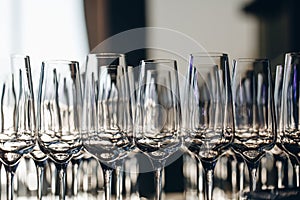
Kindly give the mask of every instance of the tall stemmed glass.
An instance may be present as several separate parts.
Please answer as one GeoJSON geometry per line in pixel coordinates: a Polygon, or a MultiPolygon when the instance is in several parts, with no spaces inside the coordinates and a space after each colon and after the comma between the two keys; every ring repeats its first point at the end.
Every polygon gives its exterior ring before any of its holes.
{"type": "MultiPolygon", "coordinates": [[[[108,65],[122,66],[124,69],[124,73],[126,73],[126,76],[122,77],[127,79],[127,67],[126,62],[125,55],[120,53],[114,53],[108,52],[110,53],[92,53],[88,55],[87,62],[87,68],[91,69],[92,68],[98,66],[110,66],[108,65]]],[[[124,153],[122,159],[121,157],[114,163],[115,167],[116,181],[116,199],[118,200],[122,199],[122,189],[123,171],[124,159],[128,153],[124,153]]],[[[131,124],[127,134],[128,136],[132,135],[132,124],[131,124]]],[[[128,81],[124,79],[126,83],[126,85],[128,81]]],[[[132,117],[130,115],[128,119],[132,117]]],[[[89,73],[87,76],[90,75],[89,73]]],[[[129,112],[129,110],[126,111],[129,112]]],[[[128,89],[127,87],[126,90],[128,89]]]]}
{"type": "Polygon", "coordinates": [[[205,190],[205,199],[212,199],[214,167],[219,157],[228,149],[233,137],[233,132],[234,128],[233,117],[232,100],[230,76],[227,54],[219,53],[198,53],[190,55],[189,65],[187,79],[187,85],[185,93],[184,108],[184,119],[183,129],[186,138],[185,143],[189,150],[201,161],[205,174],[205,190]]]}
{"type": "Polygon", "coordinates": [[[0,136],[0,158],[6,170],[7,176],[7,200],[13,200],[13,179],[19,162],[23,155],[30,152],[33,148],[35,144],[35,139],[34,135],[35,131],[34,120],[34,101],[32,87],[31,72],[29,60],[28,56],[15,55],[11,57],[10,64],[12,68],[12,72],[8,74],[3,73],[0,77],[0,86],[1,88],[0,93],[1,97],[0,106],[0,127],[1,131],[0,136]]]}
{"type": "Polygon", "coordinates": [[[296,182],[298,188],[299,186],[299,172],[300,150],[299,140],[300,138],[300,133],[299,135],[300,128],[299,124],[300,124],[299,118],[300,110],[299,99],[300,101],[300,94],[299,90],[300,86],[300,72],[299,74],[300,66],[300,52],[294,52],[285,54],[284,76],[283,85],[281,111],[279,126],[283,133],[282,140],[282,145],[287,151],[290,155],[290,158],[293,157],[298,161],[296,163],[294,160],[294,166],[296,173],[295,172],[296,178],[296,182]]]}
{"type": "Polygon", "coordinates": [[[245,160],[249,170],[250,184],[250,191],[256,191],[257,170],[260,160],[264,155],[266,150],[269,150],[273,147],[276,140],[276,128],[274,103],[270,68],[268,59],[238,59],[234,64],[232,85],[235,116],[235,134],[234,141],[232,145],[234,151],[241,155],[245,160]]]}
{"type": "Polygon", "coordinates": [[[28,81],[29,92],[31,93],[31,104],[32,108],[31,115],[31,121],[33,128],[34,126],[35,138],[35,144],[33,148],[30,152],[30,155],[33,159],[35,163],[37,172],[37,199],[42,199],[43,179],[44,172],[44,168],[47,157],[45,154],[40,151],[37,141],[36,128],[36,108],[35,110],[36,102],[34,96],[34,90],[32,77],[30,64],[30,60],[28,56],[16,55],[14,55],[12,60],[12,73],[16,75],[14,75],[14,79],[19,82],[19,79],[23,77],[18,75],[20,71],[24,74],[26,74],[28,81]]]}
{"type": "Polygon", "coordinates": [[[116,168],[117,160],[123,158],[132,147],[132,125],[130,104],[129,97],[129,91],[127,75],[125,67],[122,65],[116,65],[119,59],[111,55],[95,54],[89,54],[87,58],[86,73],[86,78],[84,96],[82,135],[84,146],[86,150],[95,156],[101,164],[104,175],[105,199],[108,200],[111,198],[111,177],[113,169],[116,168]]]}
{"type": "Polygon", "coordinates": [[[176,62],[175,60],[159,59],[157,60],[143,60],[140,65],[141,69],[140,70],[136,107],[135,122],[134,126],[135,140],[137,147],[151,159],[156,173],[156,199],[161,200],[162,184],[162,170],[165,165],[167,158],[180,148],[181,142],[179,134],[181,123],[181,116],[180,99],[178,81],[178,74],[176,62]]]}
{"type": "Polygon", "coordinates": [[[80,136],[80,129],[82,106],[82,99],[79,68],[78,62],[57,60],[47,61],[42,63],[41,73],[40,77],[38,99],[37,115],[38,127],[38,142],[42,151],[49,156],[49,158],[53,160],[58,171],[60,188],[59,199],[65,199],[65,176],[66,168],[73,155],[79,152],[82,147],[82,144],[80,136]]]}
{"type": "Polygon", "coordinates": [[[299,164],[296,157],[290,153],[284,148],[282,144],[283,132],[283,127],[281,121],[281,116],[282,108],[281,110],[282,102],[283,84],[284,66],[282,65],[277,65],[275,69],[274,91],[274,98],[275,112],[277,128],[277,138],[274,146],[271,151],[275,159],[277,171],[278,178],[277,179],[277,188],[281,188],[285,186],[283,184],[284,172],[283,163],[287,163],[287,156],[288,156],[293,166],[294,166],[296,178],[296,186],[299,187],[299,164]]]}
{"type": "MultiPolygon", "coordinates": [[[[34,113],[33,119],[34,117],[33,121],[35,128],[35,135],[36,141],[35,145],[33,149],[30,153],[30,155],[32,158],[34,162],[36,167],[37,183],[37,199],[41,200],[42,199],[44,175],[44,170],[47,160],[47,155],[40,150],[40,146],[39,148],[37,137],[38,139],[38,134],[36,130],[37,126],[36,121],[36,108],[35,110],[36,102],[34,98],[33,100],[33,110],[35,114],[34,113]]],[[[30,86],[31,84],[31,88],[33,88],[33,81],[31,81],[30,86]]],[[[31,74],[30,72],[30,77],[32,80],[31,74]]],[[[34,97],[34,94],[31,95],[34,97]]],[[[33,93],[33,89],[31,89],[32,91],[33,93]]]]}

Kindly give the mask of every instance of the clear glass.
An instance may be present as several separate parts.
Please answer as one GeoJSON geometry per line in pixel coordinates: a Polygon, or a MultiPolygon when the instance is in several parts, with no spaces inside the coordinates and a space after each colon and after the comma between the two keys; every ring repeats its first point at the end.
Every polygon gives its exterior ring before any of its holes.
{"type": "Polygon", "coordinates": [[[7,199],[10,200],[14,199],[13,195],[14,191],[14,186],[13,182],[15,173],[18,166],[19,162],[23,155],[29,153],[33,148],[35,144],[34,104],[34,100],[32,86],[31,72],[29,58],[28,56],[17,55],[13,55],[9,62],[6,62],[7,68],[11,67],[11,71],[7,74],[3,73],[0,76],[0,88],[1,86],[0,94],[1,98],[0,105],[0,139],[1,137],[0,146],[0,158],[6,170],[7,176],[7,199]]]}
{"type": "Polygon", "coordinates": [[[235,152],[241,155],[245,160],[249,170],[250,184],[250,191],[256,191],[257,170],[260,160],[265,154],[265,150],[270,150],[274,146],[276,139],[276,126],[274,104],[273,93],[269,60],[265,59],[249,59],[238,59],[234,64],[232,85],[235,116],[235,136],[232,146],[235,152]]]}
{"type": "Polygon", "coordinates": [[[82,150],[75,154],[74,154],[71,160],[72,166],[72,195],[77,198],[78,194],[79,181],[78,177],[79,167],[86,152],[84,149],[80,149],[82,150]]]}
{"type": "MultiPolygon", "coordinates": [[[[130,94],[127,71],[124,61],[124,54],[104,53],[101,54],[89,54],[87,58],[86,73],[86,79],[84,93],[83,120],[82,136],[84,145],[87,151],[94,155],[100,163],[104,174],[105,184],[105,199],[107,200],[111,199],[111,176],[114,168],[118,168],[119,172],[123,167],[123,160],[132,149],[133,148],[132,135],[132,130],[131,107],[129,99],[130,94]]],[[[117,194],[117,198],[121,198],[121,183],[122,177],[119,177],[124,173],[118,173],[117,185],[119,194],[117,194]]]]}
{"type": "MultiPolygon", "coordinates": [[[[290,158],[290,160],[295,169],[297,169],[298,164],[297,160],[293,155],[289,155],[284,148],[282,144],[283,131],[282,130],[282,124],[280,123],[281,117],[282,91],[283,93],[283,84],[284,66],[282,65],[276,65],[274,71],[275,71],[274,88],[274,98],[275,112],[277,128],[277,138],[275,144],[275,146],[270,151],[274,157],[274,165],[276,166],[277,174],[277,182],[276,187],[278,188],[282,188],[286,187],[283,182],[284,176],[284,169],[283,165],[284,165],[288,162],[288,158],[290,158]]],[[[300,180],[296,181],[297,187],[299,187],[299,181],[300,180]]],[[[299,178],[299,174],[295,176],[299,178]]],[[[297,172],[297,170],[294,171],[297,172]]]]}
{"type": "Polygon", "coordinates": [[[187,79],[187,84],[185,92],[184,106],[184,121],[182,130],[185,134],[185,146],[196,156],[196,160],[201,163],[205,173],[205,199],[209,200],[212,199],[213,188],[214,170],[215,165],[219,157],[228,150],[233,137],[233,132],[234,128],[233,119],[232,98],[230,80],[230,75],[227,54],[219,53],[199,53],[190,55],[187,79]]]}
{"type": "Polygon", "coordinates": [[[139,80],[137,95],[135,121],[134,126],[135,140],[137,147],[145,154],[149,157],[153,164],[156,175],[156,199],[160,200],[162,191],[161,189],[162,183],[162,169],[163,169],[167,158],[178,150],[181,146],[181,142],[179,133],[181,125],[181,116],[180,99],[178,81],[178,74],[176,62],[177,61],[160,59],[161,60],[141,60],[139,80]]]}
{"type": "MultiPolygon", "coordinates": [[[[30,153],[30,155],[34,162],[36,167],[37,175],[37,199],[40,200],[42,199],[43,193],[43,186],[44,176],[45,166],[47,162],[47,155],[41,151],[39,146],[38,143],[38,138],[37,131],[35,131],[36,144],[35,145],[33,149],[30,153]]],[[[35,113],[33,117],[33,122],[36,129],[36,108],[35,110],[36,102],[34,98],[33,100],[33,112],[35,113]]],[[[30,86],[31,84],[31,88],[35,88],[33,86],[33,84],[31,80],[30,86]]],[[[32,77],[30,73],[30,79],[32,80],[32,77]]],[[[31,95],[34,97],[34,94],[31,95]]]]}
{"type": "Polygon", "coordinates": [[[77,153],[81,150],[82,146],[80,135],[80,128],[82,108],[82,99],[79,68],[78,62],[72,61],[52,60],[54,61],[46,61],[42,63],[41,73],[40,77],[38,98],[37,111],[38,133],[38,141],[40,148],[49,158],[53,160],[58,171],[58,178],[60,186],[59,199],[65,199],[65,174],[66,168],[73,155],[77,153]]]}
{"type": "Polygon", "coordinates": [[[300,136],[299,132],[300,130],[299,113],[300,115],[299,102],[300,99],[299,94],[299,89],[300,83],[299,79],[300,73],[299,75],[300,63],[300,52],[293,52],[285,54],[284,76],[283,83],[283,87],[281,103],[281,113],[279,125],[280,129],[282,132],[282,139],[281,137],[282,144],[286,151],[290,154],[289,156],[294,166],[296,178],[296,186],[299,187],[299,169],[300,153],[300,149],[299,140],[300,136]]]}

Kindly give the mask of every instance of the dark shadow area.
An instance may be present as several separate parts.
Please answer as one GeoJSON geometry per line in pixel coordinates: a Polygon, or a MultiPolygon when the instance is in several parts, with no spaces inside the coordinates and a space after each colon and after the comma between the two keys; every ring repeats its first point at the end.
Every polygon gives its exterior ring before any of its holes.
{"type": "Polygon", "coordinates": [[[259,22],[259,42],[258,40],[260,50],[259,55],[262,57],[266,57],[271,59],[272,65],[283,64],[284,54],[288,52],[300,51],[300,14],[299,10],[300,6],[300,1],[296,0],[256,0],[244,7],[244,11],[249,14],[256,16],[259,22]]]}

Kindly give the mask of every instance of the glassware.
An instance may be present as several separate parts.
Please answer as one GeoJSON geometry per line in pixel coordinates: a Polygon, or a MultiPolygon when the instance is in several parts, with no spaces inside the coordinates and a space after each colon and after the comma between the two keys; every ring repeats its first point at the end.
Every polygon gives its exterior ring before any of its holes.
{"type": "Polygon", "coordinates": [[[47,155],[42,152],[39,147],[38,143],[36,143],[31,153],[30,154],[35,163],[37,174],[37,179],[38,183],[37,188],[38,188],[37,195],[37,199],[42,199],[43,187],[44,174],[44,170],[47,160],[47,155]]]}
{"type": "Polygon", "coordinates": [[[75,197],[79,196],[78,195],[78,183],[79,185],[78,179],[78,175],[80,163],[81,163],[85,153],[87,152],[83,149],[80,149],[82,150],[75,154],[74,154],[71,160],[72,166],[72,195],[75,197]]]}
{"type": "MultiPolygon", "coordinates": [[[[138,183],[138,178],[140,169],[139,161],[141,160],[138,158],[139,152],[140,154],[139,149],[135,148],[127,155],[129,156],[124,159],[124,189],[126,197],[126,199],[135,199],[139,198],[138,183]]],[[[137,87],[139,67],[127,66],[128,79],[130,95],[130,101],[132,113],[132,125],[134,122],[135,117],[136,97],[137,87]]]]}
{"type": "Polygon", "coordinates": [[[199,53],[190,55],[189,65],[187,77],[187,85],[184,96],[185,96],[184,105],[184,116],[183,131],[185,135],[185,146],[194,154],[197,159],[201,163],[205,173],[205,199],[212,199],[214,170],[215,165],[219,157],[229,149],[229,146],[232,141],[234,128],[233,119],[232,100],[230,76],[227,54],[219,53],[199,53]]]}
{"type": "Polygon", "coordinates": [[[136,104],[135,125],[134,123],[135,142],[138,148],[149,157],[156,172],[156,199],[160,200],[162,192],[162,170],[165,165],[167,158],[178,150],[181,146],[181,141],[179,133],[181,125],[181,113],[177,66],[175,60],[161,59],[155,60],[142,60],[140,66],[141,67],[140,72],[136,104]]]}
{"type": "MultiPolygon", "coordinates": [[[[34,114],[32,114],[32,122],[34,126],[35,130],[35,144],[31,152],[30,151],[30,155],[33,160],[35,164],[36,169],[37,181],[37,199],[42,199],[43,186],[44,174],[44,169],[47,159],[47,155],[42,152],[39,147],[37,140],[36,121],[36,108],[35,110],[36,102],[34,96],[34,90],[31,69],[28,69],[28,73],[27,75],[29,80],[31,80],[29,83],[30,90],[32,97],[32,109],[34,114]]],[[[18,72],[19,68],[18,67],[13,69],[13,72],[18,72]]],[[[30,61],[28,58],[26,61],[28,64],[29,67],[30,65],[30,61]]],[[[23,66],[18,63],[15,63],[14,66],[23,66]]]]}
{"type": "Polygon", "coordinates": [[[111,198],[111,178],[113,169],[117,167],[117,165],[121,163],[116,161],[122,159],[132,150],[132,131],[131,108],[129,98],[129,90],[128,81],[125,63],[122,63],[123,59],[119,60],[123,55],[116,56],[115,54],[105,53],[101,54],[89,54],[87,58],[86,73],[86,78],[84,94],[83,125],[82,136],[85,149],[95,156],[101,164],[104,175],[105,187],[105,199],[108,200],[111,198]]]}
{"type": "MultiPolygon", "coordinates": [[[[283,81],[284,69],[283,65],[276,65],[275,68],[274,92],[274,100],[275,110],[277,129],[277,138],[274,146],[271,150],[272,155],[273,155],[277,173],[277,179],[276,188],[284,188],[284,174],[287,167],[288,162],[288,158],[290,158],[290,160],[296,171],[298,164],[297,160],[292,154],[288,155],[288,153],[284,148],[282,145],[282,141],[281,141],[283,136],[282,125],[280,124],[281,110],[282,99],[283,85],[283,81]]],[[[295,181],[299,184],[299,179],[295,181]]]]}
{"type": "MultiPolygon", "coordinates": [[[[36,143],[33,149],[30,153],[30,155],[34,162],[36,167],[37,177],[37,199],[41,200],[42,198],[43,190],[44,172],[45,166],[47,162],[47,155],[40,150],[40,148],[38,144],[38,137],[37,132],[35,129],[35,133],[36,143]]],[[[34,98],[33,100],[33,112],[35,113],[33,117],[34,118],[33,121],[36,130],[36,109],[35,110],[36,102],[34,98]]],[[[32,87],[32,93],[33,91],[32,97],[34,97],[34,90],[32,77],[30,72],[30,79],[32,80],[30,84],[31,89],[32,87]]]]}
{"type": "Polygon", "coordinates": [[[13,200],[14,186],[13,182],[15,173],[18,166],[19,162],[23,155],[29,153],[33,148],[35,143],[35,139],[34,135],[35,131],[34,116],[34,102],[32,86],[31,73],[29,58],[28,56],[17,55],[13,55],[8,65],[11,65],[11,72],[7,74],[2,73],[0,77],[0,86],[1,88],[0,93],[1,97],[0,106],[0,126],[1,130],[0,137],[0,158],[6,170],[7,176],[7,200],[13,200]]]}
{"type": "Polygon", "coordinates": [[[257,169],[261,158],[265,155],[265,151],[269,150],[273,147],[276,140],[276,126],[274,104],[270,67],[269,64],[269,60],[265,59],[246,59],[241,58],[234,62],[233,77],[232,86],[235,117],[235,132],[234,141],[232,145],[234,151],[241,155],[245,160],[249,170],[250,184],[250,191],[256,191],[257,169]]]}
{"type": "Polygon", "coordinates": [[[296,186],[299,187],[299,173],[300,147],[298,143],[299,139],[299,112],[299,82],[300,52],[294,52],[292,53],[287,53],[285,56],[284,74],[283,85],[281,109],[281,114],[280,119],[279,128],[282,132],[282,139],[281,139],[283,147],[285,148],[290,155],[290,157],[295,169],[296,181],[296,186]]]}
{"type": "Polygon", "coordinates": [[[73,155],[77,153],[81,150],[82,146],[80,135],[80,128],[82,108],[82,99],[79,68],[78,62],[72,61],[52,60],[50,61],[44,61],[42,65],[39,86],[37,114],[38,130],[38,141],[40,148],[49,158],[53,160],[58,171],[58,176],[60,187],[59,199],[65,199],[65,176],[66,168],[73,155]]]}

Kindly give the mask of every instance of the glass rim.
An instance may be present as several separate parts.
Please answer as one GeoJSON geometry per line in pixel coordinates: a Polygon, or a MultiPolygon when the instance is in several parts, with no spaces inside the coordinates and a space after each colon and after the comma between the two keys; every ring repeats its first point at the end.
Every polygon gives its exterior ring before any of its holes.
{"type": "Polygon", "coordinates": [[[114,64],[110,65],[104,65],[98,66],[101,68],[114,69],[125,68],[121,65],[117,65],[114,64]]]}
{"type": "Polygon", "coordinates": [[[148,63],[174,63],[178,62],[174,59],[170,59],[161,58],[157,59],[150,59],[142,60],[139,62],[147,64],[148,63]]]}
{"type": "Polygon", "coordinates": [[[271,61],[267,58],[250,58],[244,57],[246,58],[240,58],[234,59],[238,62],[269,62],[271,61]]]}
{"type": "Polygon", "coordinates": [[[299,55],[300,57],[300,52],[289,52],[285,53],[285,55],[299,55]]]}
{"type": "Polygon", "coordinates": [[[220,57],[224,56],[228,57],[228,54],[227,53],[219,52],[193,52],[195,53],[191,53],[190,56],[193,57],[220,57]]]}
{"type": "Polygon", "coordinates": [[[9,55],[11,56],[9,57],[14,58],[25,58],[29,59],[29,55],[25,54],[14,53],[9,55]]]}
{"type": "Polygon", "coordinates": [[[92,56],[98,58],[116,58],[125,57],[125,54],[119,53],[109,52],[105,52],[103,53],[90,53],[87,55],[88,57],[92,56]]]}
{"type": "Polygon", "coordinates": [[[79,64],[79,62],[77,61],[65,60],[56,59],[52,60],[47,60],[41,62],[44,64],[79,64]]]}

